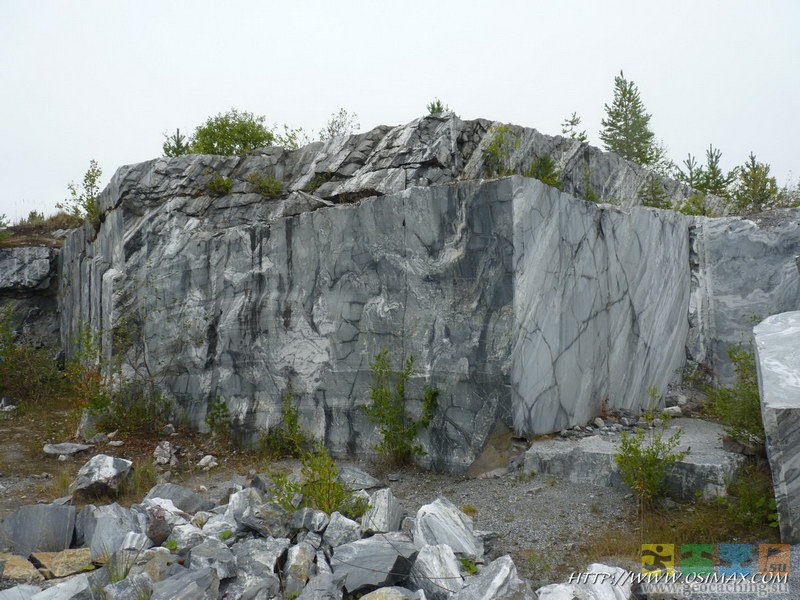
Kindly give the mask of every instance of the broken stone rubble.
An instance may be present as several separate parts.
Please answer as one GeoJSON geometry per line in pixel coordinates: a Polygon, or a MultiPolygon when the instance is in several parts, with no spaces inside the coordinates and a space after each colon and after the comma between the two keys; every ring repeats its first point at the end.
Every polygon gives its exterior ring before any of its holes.
{"type": "Polygon", "coordinates": [[[414,517],[414,533],[399,532],[402,515],[387,488],[372,493],[370,506],[380,509],[362,525],[335,512],[331,515],[305,507],[292,513],[270,509],[268,519],[262,493],[254,488],[238,489],[226,503],[209,507],[189,490],[173,484],[155,486],[141,503],[126,509],[115,504],[82,509],[80,519],[81,535],[75,535],[74,507],[45,505],[23,508],[9,516],[0,528],[11,536],[9,548],[23,548],[23,556],[8,555],[7,563],[20,565],[9,571],[29,580],[0,594],[0,600],[34,592],[44,598],[79,600],[87,589],[102,589],[107,598],[126,600],[146,591],[153,598],[268,598],[280,594],[305,598],[342,598],[346,592],[374,598],[491,599],[535,599],[528,585],[519,579],[510,557],[504,556],[485,564],[481,534],[473,531],[471,520],[443,497],[421,508],[414,517]],[[84,548],[64,550],[61,554],[32,552],[17,539],[30,533],[15,526],[20,517],[33,509],[49,516],[46,522],[71,540],[81,538],[84,548]],[[473,558],[480,566],[476,575],[466,574],[458,559],[473,558]],[[213,526],[215,516],[230,518],[232,527],[224,532],[213,526]],[[158,547],[148,533],[159,528],[168,534],[158,547]],[[276,531],[287,532],[291,537],[274,537],[266,528],[267,520],[276,531]],[[67,553],[75,553],[70,567],[60,568],[67,553]],[[110,575],[112,569],[128,574],[120,581],[110,575]],[[377,518],[386,532],[374,534],[377,518]],[[43,567],[37,570],[28,559],[37,561],[43,567]],[[254,521],[253,508],[261,515],[254,521]],[[441,541],[450,540],[454,547],[441,541]]]}

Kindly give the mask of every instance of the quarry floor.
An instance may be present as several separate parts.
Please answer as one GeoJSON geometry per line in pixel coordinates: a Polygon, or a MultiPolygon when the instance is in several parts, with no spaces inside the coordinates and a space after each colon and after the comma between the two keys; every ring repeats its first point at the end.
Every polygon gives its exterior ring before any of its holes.
{"type": "MultiPolygon", "coordinates": [[[[436,473],[413,467],[391,473],[377,463],[346,461],[379,478],[382,487],[390,487],[410,516],[422,505],[444,496],[472,516],[476,529],[497,533],[489,558],[511,553],[521,575],[537,586],[565,580],[572,571],[580,571],[591,562],[603,562],[636,569],[630,543],[623,546],[613,540],[640,540],[638,504],[627,490],[570,483],[547,475],[525,476],[508,473],[475,477],[436,473]]],[[[64,463],[43,454],[42,447],[45,443],[69,441],[71,436],[64,433],[73,416],[58,413],[45,415],[20,415],[0,421],[0,520],[22,505],[50,501],[68,494],[68,486],[78,469],[92,454],[84,454],[64,463]]],[[[167,439],[181,448],[179,466],[172,471],[171,481],[184,485],[216,501],[223,501],[233,484],[242,484],[248,471],[264,472],[271,469],[290,470],[298,468],[298,461],[267,462],[205,435],[180,431],[171,437],[162,435],[117,437],[124,442],[120,447],[100,446],[93,450],[129,459],[144,472],[152,465],[153,451],[160,440],[167,439]],[[221,464],[207,473],[195,466],[204,454],[214,454],[221,464]]],[[[144,477],[138,489],[133,489],[118,501],[125,506],[140,501],[154,482],[144,477]]]]}

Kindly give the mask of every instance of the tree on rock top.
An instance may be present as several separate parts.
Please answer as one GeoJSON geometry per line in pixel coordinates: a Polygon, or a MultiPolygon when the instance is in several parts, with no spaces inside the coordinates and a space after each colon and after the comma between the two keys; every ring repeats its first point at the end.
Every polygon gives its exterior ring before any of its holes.
{"type": "Polygon", "coordinates": [[[256,116],[248,112],[240,112],[235,109],[225,112],[209,118],[206,123],[197,127],[191,141],[191,152],[199,154],[232,155],[240,155],[262,147],[272,145],[275,136],[264,124],[265,116],[256,116]]]}
{"type": "Polygon", "coordinates": [[[614,99],[612,105],[605,104],[607,118],[601,120],[602,128],[600,138],[605,148],[628,160],[644,166],[654,166],[664,159],[664,149],[654,140],[654,134],[649,127],[651,115],[647,113],[641,100],[637,86],[631,81],[626,80],[622,71],[614,80],[614,99]]]}

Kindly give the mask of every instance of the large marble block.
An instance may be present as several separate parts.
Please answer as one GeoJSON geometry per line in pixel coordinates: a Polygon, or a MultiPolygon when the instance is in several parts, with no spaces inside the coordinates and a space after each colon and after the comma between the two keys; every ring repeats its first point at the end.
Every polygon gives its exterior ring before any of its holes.
{"type": "Polygon", "coordinates": [[[782,542],[795,544],[800,542],[800,310],[771,316],[763,321],[753,329],[755,342],[762,415],[765,427],[767,452],[772,470],[782,542]]]}

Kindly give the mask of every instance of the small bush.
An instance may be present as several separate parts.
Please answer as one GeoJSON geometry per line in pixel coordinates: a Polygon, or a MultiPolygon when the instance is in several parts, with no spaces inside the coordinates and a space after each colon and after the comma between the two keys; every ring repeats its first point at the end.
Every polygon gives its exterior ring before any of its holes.
{"type": "Polygon", "coordinates": [[[208,119],[205,124],[197,127],[189,143],[190,151],[197,154],[231,155],[241,155],[256,149],[271,145],[274,140],[274,135],[265,125],[266,117],[254,115],[248,112],[232,109],[225,113],[221,113],[208,119]]]}
{"type": "Polygon", "coordinates": [[[744,348],[742,344],[737,344],[727,350],[737,375],[737,383],[730,388],[707,388],[706,392],[710,402],[710,410],[725,426],[726,433],[735,439],[758,447],[763,450],[765,434],[761,415],[760,400],[755,360],[752,353],[744,348]]]}
{"type": "Polygon", "coordinates": [[[694,216],[705,216],[707,213],[705,205],[705,196],[702,194],[696,193],[683,201],[679,206],[678,211],[685,215],[694,216]]]}
{"type": "Polygon", "coordinates": [[[414,419],[407,413],[405,392],[406,386],[413,373],[414,357],[409,357],[401,371],[394,371],[388,356],[388,349],[384,348],[373,359],[370,365],[373,379],[373,383],[370,388],[370,403],[363,408],[370,420],[377,425],[383,440],[374,448],[382,455],[388,457],[395,463],[402,464],[412,462],[415,456],[426,454],[420,443],[414,443],[418,430],[429,426],[438,404],[439,389],[427,385],[423,386],[422,412],[418,419],[414,419]]]}
{"type": "Polygon", "coordinates": [[[273,458],[284,457],[299,457],[308,444],[308,440],[299,423],[299,415],[295,403],[295,396],[291,382],[282,399],[283,418],[281,424],[262,436],[259,441],[259,453],[273,458]]]}
{"type": "Polygon", "coordinates": [[[100,210],[97,202],[100,192],[99,183],[102,176],[102,171],[96,160],[90,160],[90,166],[85,174],[80,188],[73,181],[67,185],[71,197],[56,204],[56,207],[67,212],[80,220],[86,219],[96,227],[100,224],[100,210]]]}
{"type": "Polygon", "coordinates": [[[450,111],[450,107],[443,103],[437,98],[427,104],[427,109],[430,115],[438,115],[450,111]]]}
{"type": "Polygon", "coordinates": [[[232,179],[219,175],[214,175],[206,184],[206,190],[212,195],[216,197],[221,197],[230,193],[232,188],[232,179]]]}
{"type": "Polygon", "coordinates": [[[329,514],[337,510],[350,518],[356,518],[365,512],[366,504],[354,496],[346,486],[337,479],[339,473],[335,463],[324,446],[318,443],[311,452],[304,452],[301,458],[301,482],[292,482],[286,473],[269,473],[273,483],[274,501],[288,511],[296,511],[295,500],[298,493],[302,493],[303,505],[321,510],[329,514]]]}
{"type": "Polygon", "coordinates": [[[210,429],[213,434],[227,434],[230,423],[230,412],[224,400],[217,396],[209,405],[205,420],[210,429]]]}
{"type": "Polygon", "coordinates": [[[253,186],[255,192],[269,199],[277,199],[282,196],[284,188],[280,181],[271,176],[264,176],[258,173],[252,173],[246,177],[246,181],[253,186]]]}
{"type": "Polygon", "coordinates": [[[643,206],[669,210],[672,206],[662,182],[656,176],[650,176],[642,187],[638,193],[639,198],[643,206]]]}
{"type": "Polygon", "coordinates": [[[500,125],[495,129],[489,142],[483,151],[484,168],[487,177],[502,177],[514,174],[511,165],[511,155],[514,150],[519,147],[521,140],[519,136],[513,133],[511,125],[500,125]]]}
{"type": "Polygon", "coordinates": [[[461,512],[471,517],[475,515],[477,513],[477,509],[475,506],[471,505],[464,505],[460,507],[461,512]]]}
{"type": "Polygon", "coordinates": [[[309,193],[313,194],[320,186],[329,181],[334,177],[334,172],[327,170],[324,172],[316,174],[309,184],[306,190],[309,193]]]}
{"type": "Polygon", "coordinates": [[[161,430],[170,420],[174,407],[172,403],[167,399],[153,386],[145,385],[137,381],[126,381],[120,388],[111,394],[111,401],[106,408],[96,415],[98,419],[98,425],[105,430],[118,430],[126,434],[155,433],[161,430]]]}
{"type": "MultiPolygon", "coordinates": [[[[619,468],[621,477],[624,483],[631,487],[643,506],[648,506],[665,494],[667,470],[687,455],[686,451],[676,452],[675,448],[679,445],[682,431],[678,430],[665,439],[663,430],[653,426],[655,419],[655,406],[644,415],[651,425],[647,433],[639,429],[634,435],[623,432],[619,451],[615,454],[614,459],[619,468]]],[[[654,405],[658,397],[657,392],[651,388],[650,395],[654,405]]],[[[662,424],[667,424],[665,419],[662,424]]]]}
{"type": "Polygon", "coordinates": [[[562,174],[555,168],[555,163],[550,155],[545,155],[535,159],[528,170],[523,175],[527,177],[537,179],[550,186],[560,190],[562,185],[562,174]]]}
{"type": "Polygon", "coordinates": [[[718,499],[727,509],[728,518],[732,521],[745,527],[767,525],[771,527],[778,527],[778,520],[776,504],[771,476],[768,471],[758,469],[755,465],[750,464],[739,470],[734,479],[728,486],[728,497],[718,499]]]}
{"type": "Polygon", "coordinates": [[[13,329],[10,308],[0,309],[0,397],[7,397],[17,402],[18,410],[40,406],[51,406],[66,390],[66,383],[56,361],[42,348],[37,348],[27,343],[18,343],[13,329]]]}
{"type": "Polygon", "coordinates": [[[591,184],[591,169],[587,166],[585,166],[582,171],[582,176],[583,198],[587,201],[596,203],[600,203],[602,200],[596,192],[591,184]]]}
{"type": "Polygon", "coordinates": [[[461,565],[465,572],[469,575],[473,575],[477,573],[478,569],[475,563],[471,560],[463,557],[460,561],[461,565]]]}

